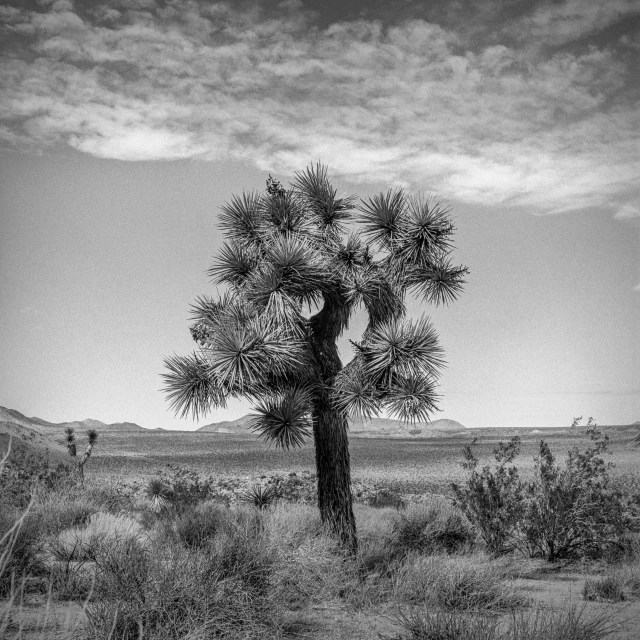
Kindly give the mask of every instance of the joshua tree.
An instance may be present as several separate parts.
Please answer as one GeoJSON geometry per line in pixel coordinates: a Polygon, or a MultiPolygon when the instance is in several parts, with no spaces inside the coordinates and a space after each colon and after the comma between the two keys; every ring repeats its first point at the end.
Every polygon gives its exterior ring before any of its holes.
{"type": "Polygon", "coordinates": [[[87,430],[88,444],[87,449],[81,458],[77,458],[77,453],[74,428],[69,427],[65,430],[66,434],[67,448],[70,456],[76,459],[76,470],[78,477],[82,480],[84,480],[84,466],[92,454],[93,447],[98,437],[97,431],[93,429],[87,430]]]}
{"type": "Polygon", "coordinates": [[[453,301],[462,289],[467,268],[450,264],[454,227],[444,206],[435,199],[408,195],[399,188],[357,202],[355,197],[339,197],[327,178],[327,168],[319,164],[297,174],[288,191],[269,176],[265,193],[243,193],[222,207],[219,225],[226,239],[208,274],[227,289],[219,298],[199,297],[193,306],[192,335],[200,350],[189,356],[166,358],[165,389],[176,413],[198,417],[212,408],[224,406],[227,398],[243,396],[256,401],[251,428],[269,442],[286,449],[302,445],[308,436],[314,438],[318,485],[318,503],[322,520],[347,546],[355,550],[357,543],[352,504],[347,416],[370,418],[383,410],[406,421],[424,421],[436,407],[435,380],[445,360],[434,329],[428,318],[405,320],[405,295],[411,292],[436,305],[453,301]],[[352,342],[355,357],[343,368],[336,343],[360,305],[368,312],[368,324],[360,341],[352,342]]]}

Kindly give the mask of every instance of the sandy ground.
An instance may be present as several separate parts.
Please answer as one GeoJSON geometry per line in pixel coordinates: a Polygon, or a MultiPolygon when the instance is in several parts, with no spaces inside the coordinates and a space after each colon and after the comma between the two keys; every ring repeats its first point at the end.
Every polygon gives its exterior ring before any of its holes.
{"type": "MultiPolygon", "coordinates": [[[[530,599],[532,605],[539,604],[550,609],[561,609],[565,607],[586,605],[588,614],[603,611],[619,626],[617,630],[610,638],[614,640],[637,640],[640,636],[640,600],[632,600],[617,604],[609,604],[584,601],[581,594],[585,580],[599,578],[601,574],[580,565],[562,568],[541,562],[524,561],[527,565],[524,575],[513,583],[521,594],[530,599]]],[[[355,611],[352,606],[338,602],[314,606],[289,614],[287,629],[289,638],[352,640],[366,640],[383,637],[394,637],[402,631],[393,621],[398,608],[387,605],[355,611]]],[[[79,603],[55,602],[47,604],[45,596],[31,596],[18,608],[14,608],[13,624],[6,632],[6,640],[16,639],[27,640],[68,640],[72,638],[82,639],[86,618],[82,607],[79,603]]],[[[402,607],[406,614],[409,607],[402,607]]]]}

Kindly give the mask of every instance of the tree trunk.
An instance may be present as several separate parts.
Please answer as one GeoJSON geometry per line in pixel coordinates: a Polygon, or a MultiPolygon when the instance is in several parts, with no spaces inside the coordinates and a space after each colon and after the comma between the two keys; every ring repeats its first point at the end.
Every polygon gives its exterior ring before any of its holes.
{"type": "Polygon", "coordinates": [[[342,368],[337,346],[337,338],[348,322],[348,306],[342,292],[336,292],[333,296],[325,295],[324,306],[310,321],[310,347],[315,359],[319,390],[314,402],[313,421],[318,491],[318,504],[322,521],[329,529],[348,549],[355,553],[357,549],[357,541],[351,483],[347,416],[336,409],[331,400],[330,393],[336,375],[342,368]]]}
{"type": "Polygon", "coordinates": [[[325,397],[314,412],[314,432],[318,496],[318,504],[322,521],[344,546],[355,553],[357,549],[356,529],[351,488],[350,459],[346,417],[331,406],[329,399],[325,397]]]}

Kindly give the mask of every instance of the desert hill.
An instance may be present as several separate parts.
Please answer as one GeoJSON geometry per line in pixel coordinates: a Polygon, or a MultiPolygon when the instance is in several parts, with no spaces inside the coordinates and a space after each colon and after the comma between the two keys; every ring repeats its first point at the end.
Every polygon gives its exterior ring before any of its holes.
{"type": "Polygon", "coordinates": [[[350,420],[350,432],[352,436],[369,437],[434,437],[457,434],[466,432],[467,428],[455,420],[447,419],[441,419],[430,422],[410,424],[397,420],[385,418],[374,418],[368,421],[358,420],[350,420]]]}
{"type": "Polygon", "coordinates": [[[16,410],[0,406],[0,452],[6,451],[10,437],[14,449],[25,450],[29,453],[41,454],[48,450],[51,459],[66,457],[65,435],[64,430],[69,427],[73,428],[81,438],[87,429],[96,429],[100,433],[115,433],[133,430],[144,430],[139,425],[129,422],[106,424],[98,420],[89,419],[59,423],[52,423],[37,417],[28,417],[16,410]]]}
{"type": "Polygon", "coordinates": [[[251,415],[246,415],[234,421],[223,421],[206,425],[196,430],[199,432],[235,433],[251,433],[248,428],[248,424],[251,419],[251,415]]]}
{"type": "Polygon", "coordinates": [[[6,422],[15,424],[32,429],[44,434],[50,434],[54,430],[58,431],[63,430],[69,427],[80,430],[95,429],[109,431],[120,430],[143,429],[139,425],[129,422],[122,422],[109,424],[90,418],[78,421],[70,421],[59,423],[53,423],[37,417],[27,417],[19,411],[0,406],[0,423],[6,422]]]}
{"type": "MultiPolygon", "coordinates": [[[[468,429],[455,420],[443,419],[428,423],[418,423],[414,425],[409,425],[397,420],[386,418],[373,418],[367,421],[359,420],[350,420],[350,434],[355,437],[432,437],[438,435],[461,433],[468,429]]],[[[251,419],[250,414],[233,421],[224,421],[212,423],[199,428],[199,432],[238,434],[251,434],[248,425],[251,419]]]]}

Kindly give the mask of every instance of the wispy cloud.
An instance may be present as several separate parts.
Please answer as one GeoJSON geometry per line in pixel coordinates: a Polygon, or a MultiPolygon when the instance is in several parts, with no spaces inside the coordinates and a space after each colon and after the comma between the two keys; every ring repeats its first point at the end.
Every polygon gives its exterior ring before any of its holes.
{"type": "Polygon", "coordinates": [[[37,12],[0,7],[5,32],[14,48],[1,62],[0,135],[10,144],[37,147],[62,142],[99,157],[133,160],[241,158],[264,169],[289,173],[318,158],[330,163],[333,173],[355,180],[404,183],[471,203],[522,205],[542,214],[603,205],[624,218],[640,201],[637,177],[640,173],[640,115],[638,87],[629,86],[629,61],[619,51],[638,37],[631,32],[605,46],[549,53],[533,45],[544,36],[550,44],[564,43],[603,28],[640,7],[635,0],[615,0],[602,9],[574,0],[559,5],[544,3],[506,28],[504,42],[470,48],[456,31],[416,18],[388,28],[375,20],[344,21],[319,30],[297,3],[283,4],[275,14],[256,8],[233,9],[232,4],[171,0],[161,9],[148,0],[123,0],[79,12],[69,0],[56,0],[37,12]]]}
{"type": "Polygon", "coordinates": [[[523,16],[507,27],[505,31],[515,35],[521,40],[540,45],[560,45],[575,41],[588,35],[602,30],[626,19],[640,10],[640,5],[637,0],[608,0],[604,2],[589,0],[565,0],[561,2],[547,0],[540,3],[527,15],[523,16]]]}

